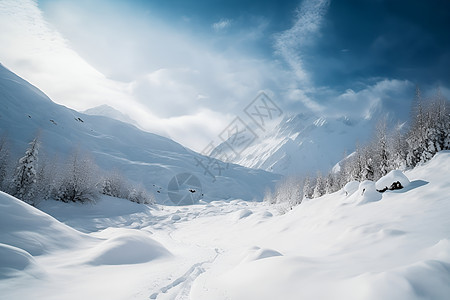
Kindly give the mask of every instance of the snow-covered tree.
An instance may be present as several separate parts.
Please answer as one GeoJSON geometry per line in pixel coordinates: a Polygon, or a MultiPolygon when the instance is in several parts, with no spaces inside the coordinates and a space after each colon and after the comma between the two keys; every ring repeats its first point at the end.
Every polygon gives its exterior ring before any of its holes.
{"type": "Polygon", "coordinates": [[[284,202],[288,204],[289,208],[293,207],[300,204],[302,200],[302,191],[301,180],[294,177],[286,177],[277,188],[277,203],[284,202]]]}
{"type": "Polygon", "coordinates": [[[353,180],[362,181],[364,178],[364,174],[366,162],[366,160],[364,156],[364,151],[361,145],[358,143],[356,147],[356,150],[354,154],[348,159],[349,175],[349,180],[353,180]]]}
{"type": "Polygon", "coordinates": [[[403,126],[401,125],[397,125],[395,130],[392,134],[389,140],[389,148],[390,148],[389,152],[391,153],[389,161],[390,169],[402,169],[406,167],[407,144],[404,136],[401,131],[403,126]]]}
{"type": "Polygon", "coordinates": [[[443,98],[439,91],[433,99],[426,101],[421,100],[420,93],[416,94],[417,99],[413,108],[413,115],[409,132],[406,140],[408,145],[407,158],[407,165],[412,168],[420,162],[425,162],[431,159],[437,152],[448,148],[450,142],[449,133],[450,122],[449,113],[449,101],[443,98]]]}
{"type": "Polygon", "coordinates": [[[23,157],[19,159],[16,169],[15,175],[13,179],[13,193],[17,198],[21,199],[30,204],[33,204],[33,198],[35,195],[35,185],[37,181],[38,155],[39,144],[38,139],[39,138],[35,138],[29,145],[23,157]]]}
{"type": "Polygon", "coordinates": [[[415,97],[413,102],[411,120],[411,125],[406,140],[408,144],[408,150],[406,160],[407,166],[412,167],[416,166],[421,160],[424,151],[424,147],[426,143],[425,133],[426,129],[427,114],[424,106],[424,102],[422,98],[420,89],[416,87],[415,97]]]}
{"type": "Polygon", "coordinates": [[[40,158],[39,162],[39,166],[37,174],[36,194],[38,200],[48,200],[51,196],[52,190],[55,184],[57,173],[58,175],[58,161],[56,157],[49,159],[44,156],[40,158]]]}
{"type": "Polygon", "coordinates": [[[98,178],[98,173],[97,168],[93,160],[86,155],[80,155],[79,151],[76,151],[72,156],[66,166],[61,172],[59,182],[56,183],[52,193],[53,199],[65,202],[87,202],[95,200],[98,196],[99,192],[97,188],[98,178]]]}
{"type": "Polygon", "coordinates": [[[131,201],[134,202],[142,204],[153,204],[156,202],[153,194],[148,193],[142,185],[137,185],[139,186],[132,187],[129,194],[127,198],[131,201]]]}
{"type": "Polygon", "coordinates": [[[374,150],[372,145],[367,146],[359,148],[357,151],[361,152],[357,156],[360,160],[359,164],[361,165],[361,174],[358,180],[362,181],[365,180],[374,180],[376,175],[375,176],[376,170],[376,159],[374,159],[376,150],[374,150]]]}
{"type": "Polygon", "coordinates": [[[301,198],[307,199],[311,199],[314,191],[314,188],[311,182],[311,180],[309,176],[308,176],[304,179],[303,186],[303,197],[301,198]]]}
{"type": "Polygon", "coordinates": [[[130,185],[127,181],[117,170],[106,175],[103,179],[101,183],[100,192],[105,195],[120,198],[125,198],[129,195],[130,189],[130,185]]]}
{"type": "Polygon", "coordinates": [[[370,178],[370,176],[364,179],[372,180],[380,178],[385,175],[390,171],[389,165],[389,161],[390,157],[389,156],[388,141],[387,124],[386,119],[381,119],[378,123],[376,127],[376,132],[375,137],[373,156],[369,155],[365,158],[370,160],[372,156],[374,160],[376,174],[370,178]]]}
{"type": "Polygon", "coordinates": [[[325,181],[320,172],[317,173],[315,188],[314,186],[313,198],[317,198],[320,197],[325,194],[325,181]]]}
{"type": "Polygon", "coordinates": [[[276,200],[270,188],[266,188],[264,195],[264,197],[263,201],[269,204],[275,204],[276,202],[276,200]]]}
{"type": "Polygon", "coordinates": [[[331,172],[327,175],[325,185],[325,192],[326,194],[330,194],[335,192],[339,190],[341,188],[338,186],[337,179],[337,175],[331,172]]]}

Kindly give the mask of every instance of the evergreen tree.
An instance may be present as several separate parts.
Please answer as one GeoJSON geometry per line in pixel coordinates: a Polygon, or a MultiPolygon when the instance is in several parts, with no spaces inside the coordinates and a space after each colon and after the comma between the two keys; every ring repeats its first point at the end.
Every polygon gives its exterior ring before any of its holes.
{"type": "Polygon", "coordinates": [[[33,199],[35,192],[35,185],[37,181],[38,154],[38,150],[39,146],[38,138],[35,138],[30,144],[23,157],[19,159],[16,169],[16,172],[13,181],[13,194],[18,198],[23,200],[28,203],[33,204],[33,199]]]}
{"type": "Polygon", "coordinates": [[[390,169],[404,169],[406,166],[407,144],[405,139],[401,131],[402,126],[398,124],[389,141],[389,148],[390,148],[389,152],[391,153],[389,161],[389,165],[390,169]]]}
{"type": "Polygon", "coordinates": [[[422,154],[424,150],[424,146],[426,143],[425,139],[426,121],[426,113],[424,107],[424,103],[422,98],[420,89],[416,87],[415,97],[413,102],[411,120],[411,124],[409,132],[406,140],[408,144],[408,150],[407,154],[406,161],[408,167],[413,167],[417,165],[421,160],[422,154]]]}
{"type": "Polygon", "coordinates": [[[325,194],[325,181],[322,176],[320,172],[317,173],[316,184],[314,188],[313,197],[313,198],[317,198],[320,197],[325,194]]]}
{"type": "Polygon", "coordinates": [[[335,178],[334,174],[330,172],[327,176],[325,186],[325,192],[326,194],[330,194],[336,191],[337,191],[335,181],[336,181],[335,178]]]}
{"type": "Polygon", "coordinates": [[[309,176],[308,176],[304,179],[303,188],[303,199],[308,199],[312,198],[313,190],[313,188],[311,184],[311,180],[309,176]]]}
{"type": "Polygon", "coordinates": [[[367,178],[365,179],[372,180],[383,177],[385,175],[390,171],[389,164],[389,158],[390,160],[389,153],[388,145],[387,126],[386,119],[383,119],[377,124],[376,128],[375,143],[374,147],[375,151],[373,156],[369,154],[368,158],[374,157],[376,166],[375,169],[377,174],[371,178],[367,178]]]}

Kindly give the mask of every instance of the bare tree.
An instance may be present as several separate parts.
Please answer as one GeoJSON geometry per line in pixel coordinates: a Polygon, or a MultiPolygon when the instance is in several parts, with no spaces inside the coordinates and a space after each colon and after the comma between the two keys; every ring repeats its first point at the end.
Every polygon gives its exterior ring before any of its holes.
{"type": "Polygon", "coordinates": [[[60,201],[67,202],[88,202],[97,199],[99,192],[97,188],[98,178],[99,173],[93,159],[86,155],[82,155],[77,149],[69,160],[65,167],[61,172],[60,181],[56,183],[52,193],[53,198],[60,201]]]}

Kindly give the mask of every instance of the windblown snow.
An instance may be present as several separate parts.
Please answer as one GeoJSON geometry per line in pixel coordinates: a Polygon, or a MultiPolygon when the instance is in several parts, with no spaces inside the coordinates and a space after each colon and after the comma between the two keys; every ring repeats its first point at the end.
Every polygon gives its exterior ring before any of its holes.
{"type": "MultiPolygon", "coordinates": [[[[0,294],[2,299],[272,299],[447,299],[450,294],[450,170],[450,151],[444,151],[437,154],[431,161],[403,174],[409,182],[406,188],[378,193],[374,182],[352,183],[341,191],[304,202],[281,216],[275,206],[238,200],[205,202],[196,205],[175,207],[141,205],[116,198],[104,197],[94,204],[65,204],[53,201],[42,201],[39,207],[44,213],[4,193],[0,193],[0,294]]],[[[388,175],[384,180],[389,182],[404,177],[398,173],[388,175]]]]}

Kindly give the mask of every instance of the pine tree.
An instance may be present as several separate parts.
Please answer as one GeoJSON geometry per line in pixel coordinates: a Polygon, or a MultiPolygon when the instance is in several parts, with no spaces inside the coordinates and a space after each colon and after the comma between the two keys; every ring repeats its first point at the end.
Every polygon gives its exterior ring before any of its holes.
{"type": "Polygon", "coordinates": [[[323,178],[320,172],[317,173],[316,184],[314,188],[313,197],[313,198],[317,198],[320,197],[325,194],[325,183],[323,178]]]}
{"type": "Polygon", "coordinates": [[[33,204],[33,199],[35,192],[35,185],[37,181],[38,154],[39,145],[38,138],[35,138],[30,144],[23,157],[19,159],[16,169],[16,173],[13,180],[13,184],[14,194],[17,198],[21,199],[30,204],[33,204]]]}
{"type": "Polygon", "coordinates": [[[406,140],[408,144],[408,148],[406,160],[408,167],[414,167],[421,161],[422,155],[424,151],[424,146],[428,143],[425,141],[426,121],[426,112],[424,107],[424,103],[421,94],[420,90],[417,86],[412,108],[411,126],[406,140]]]}
{"type": "Polygon", "coordinates": [[[365,147],[361,147],[357,150],[361,152],[359,156],[360,160],[361,160],[360,164],[362,165],[361,170],[361,175],[359,179],[360,181],[367,180],[374,180],[376,175],[375,176],[376,170],[376,166],[374,157],[376,157],[372,148],[373,146],[370,145],[365,147]]]}
{"type": "Polygon", "coordinates": [[[330,173],[327,175],[325,187],[325,192],[326,194],[330,194],[336,191],[337,190],[335,186],[335,178],[333,173],[330,173]]]}
{"type": "Polygon", "coordinates": [[[391,136],[389,140],[389,148],[390,148],[389,152],[391,153],[389,161],[389,165],[390,169],[404,169],[406,166],[407,144],[405,138],[402,134],[401,129],[402,125],[397,125],[395,131],[391,136]]]}
{"type": "Polygon", "coordinates": [[[303,188],[303,199],[310,199],[312,196],[313,191],[311,183],[311,180],[309,176],[308,176],[304,179],[303,188]]]}
{"type": "Polygon", "coordinates": [[[387,125],[386,121],[387,120],[383,119],[377,124],[376,128],[375,143],[374,147],[375,151],[374,155],[369,155],[368,159],[373,156],[375,160],[375,165],[376,175],[371,178],[365,178],[369,180],[372,180],[383,177],[385,175],[390,171],[389,164],[389,158],[390,160],[389,153],[388,144],[387,125]]]}

